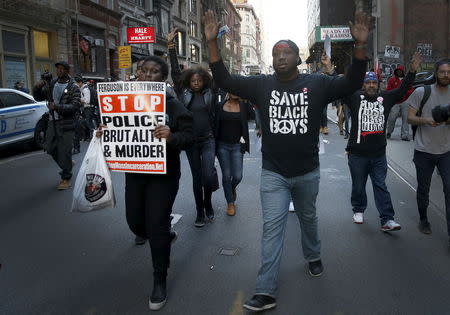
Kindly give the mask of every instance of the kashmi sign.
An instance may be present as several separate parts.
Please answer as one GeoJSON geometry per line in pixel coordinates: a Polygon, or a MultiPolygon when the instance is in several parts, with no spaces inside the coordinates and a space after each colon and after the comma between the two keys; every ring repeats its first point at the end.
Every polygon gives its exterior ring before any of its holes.
{"type": "Polygon", "coordinates": [[[131,28],[127,28],[127,38],[128,44],[152,43],[155,43],[155,34],[154,27],[135,27],[131,28]]]}

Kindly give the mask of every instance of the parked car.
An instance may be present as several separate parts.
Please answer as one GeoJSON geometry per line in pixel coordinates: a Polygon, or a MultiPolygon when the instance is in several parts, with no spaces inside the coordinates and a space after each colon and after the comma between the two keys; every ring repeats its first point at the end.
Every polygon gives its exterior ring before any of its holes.
{"type": "Polygon", "coordinates": [[[45,137],[46,125],[46,119],[42,116],[49,112],[45,102],[38,102],[30,95],[20,91],[11,89],[0,88],[0,147],[10,144],[21,142],[27,142],[31,143],[38,148],[42,148],[45,137]]]}

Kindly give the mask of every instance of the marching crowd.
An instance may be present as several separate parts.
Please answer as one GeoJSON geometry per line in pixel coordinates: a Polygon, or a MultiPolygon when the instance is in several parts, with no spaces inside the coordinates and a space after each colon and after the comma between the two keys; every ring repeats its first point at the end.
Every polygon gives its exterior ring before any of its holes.
{"type": "MultiPolygon", "coordinates": [[[[222,175],[222,186],[229,216],[235,216],[238,186],[242,179],[244,154],[250,151],[248,122],[255,107],[262,140],[262,167],[260,193],[263,223],[261,261],[254,294],[243,306],[254,312],[276,307],[277,282],[289,206],[292,199],[300,224],[303,253],[310,275],[316,277],[323,273],[316,206],[320,178],[318,141],[320,132],[327,133],[323,121],[323,114],[327,104],[337,101],[345,105],[339,111],[341,132],[349,139],[346,150],[352,182],[353,223],[362,224],[367,206],[366,183],[370,175],[382,231],[396,231],[402,228],[394,219],[394,210],[387,185],[386,140],[392,133],[396,117],[401,113],[406,122],[416,127],[414,159],[418,180],[417,199],[420,232],[431,234],[427,213],[431,177],[436,166],[443,180],[448,231],[450,237],[450,130],[448,115],[438,121],[432,110],[450,102],[450,60],[446,59],[436,63],[435,74],[436,82],[429,86],[412,89],[415,74],[421,63],[420,55],[415,53],[407,70],[399,68],[386,91],[379,91],[379,77],[373,72],[367,72],[366,47],[372,20],[362,12],[357,12],[350,28],[355,43],[353,61],[345,76],[332,73],[330,56],[322,55],[323,74],[300,74],[297,67],[301,62],[297,45],[289,40],[281,40],[275,44],[272,51],[274,74],[251,76],[230,75],[222,60],[217,42],[218,24],[212,10],[204,16],[204,31],[207,42],[211,74],[201,67],[180,70],[174,40],[178,32],[172,31],[168,37],[168,50],[173,84],[167,88],[167,123],[154,129],[154,137],[167,140],[167,175],[126,173],[125,195],[126,221],[136,237],[136,244],[150,243],[154,275],[153,290],[149,300],[150,310],[162,309],[167,299],[167,273],[170,263],[171,244],[177,239],[177,233],[171,229],[171,212],[179,187],[181,150],[185,151],[190,164],[196,208],[194,225],[199,228],[215,218],[211,197],[218,185],[214,160],[218,158],[222,175]],[[343,129],[343,116],[347,125],[343,129]]],[[[81,77],[69,77],[70,67],[65,61],[56,64],[57,80],[41,83],[34,90],[36,99],[47,99],[50,111],[45,148],[62,170],[58,189],[69,189],[72,175],[72,153],[79,153],[80,121],[89,132],[83,136],[89,139],[99,122],[95,92],[81,77]],[[85,120],[77,119],[80,113],[85,120]]],[[[138,61],[136,80],[166,82],[169,76],[169,65],[158,56],[149,56],[138,61]]],[[[402,139],[410,140],[407,125],[402,130],[402,139]]],[[[102,137],[101,124],[95,135],[102,137]]]]}

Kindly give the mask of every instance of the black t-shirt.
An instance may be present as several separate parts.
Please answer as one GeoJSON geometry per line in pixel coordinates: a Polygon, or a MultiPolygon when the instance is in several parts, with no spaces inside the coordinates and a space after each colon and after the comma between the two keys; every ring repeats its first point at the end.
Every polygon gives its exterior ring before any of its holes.
{"type": "Polygon", "coordinates": [[[374,97],[366,96],[363,91],[359,91],[344,100],[349,106],[351,113],[351,127],[350,136],[346,150],[351,154],[367,157],[378,157],[386,154],[386,129],[388,116],[392,108],[397,102],[401,101],[414,81],[415,77],[415,73],[409,72],[399,88],[388,91],[382,91],[374,97]]]}
{"type": "Polygon", "coordinates": [[[240,139],[242,135],[242,131],[241,112],[231,112],[225,111],[221,108],[219,136],[217,140],[225,143],[232,144],[240,144],[240,139]]]}
{"type": "Polygon", "coordinates": [[[280,174],[285,177],[293,177],[303,175],[312,171],[319,166],[318,146],[320,123],[323,108],[332,101],[353,93],[360,88],[365,74],[366,62],[355,59],[346,77],[329,76],[320,74],[299,74],[295,79],[285,82],[278,80],[276,75],[263,75],[246,77],[229,74],[222,61],[210,64],[216,84],[228,92],[248,100],[257,105],[260,113],[262,132],[262,144],[263,168],[280,174]]]}
{"type": "Polygon", "coordinates": [[[193,127],[194,135],[199,138],[209,137],[212,133],[211,125],[210,122],[209,109],[205,103],[203,95],[199,93],[194,93],[192,100],[189,106],[189,110],[193,113],[193,127]]]}

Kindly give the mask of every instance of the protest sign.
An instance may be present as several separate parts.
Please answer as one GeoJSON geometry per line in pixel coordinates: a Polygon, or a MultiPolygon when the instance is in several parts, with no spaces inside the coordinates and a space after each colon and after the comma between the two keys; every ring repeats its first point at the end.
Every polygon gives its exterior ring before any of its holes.
{"type": "Polygon", "coordinates": [[[157,125],[166,125],[166,100],[165,96],[166,84],[162,82],[136,82],[121,82],[101,83],[97,84],[102,124],[107,126],[103,133],[103,150],[109,169],[116,171],[138,173],[149,173],[166,174],[167,170],[166,159],[166,140],[155,138],[153,132],[157,125]]]}

